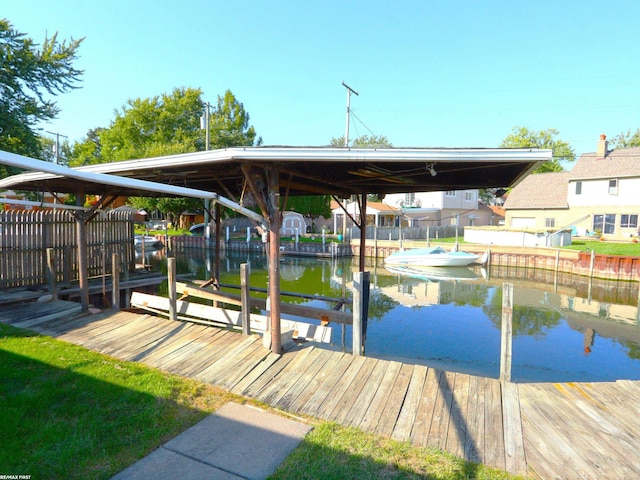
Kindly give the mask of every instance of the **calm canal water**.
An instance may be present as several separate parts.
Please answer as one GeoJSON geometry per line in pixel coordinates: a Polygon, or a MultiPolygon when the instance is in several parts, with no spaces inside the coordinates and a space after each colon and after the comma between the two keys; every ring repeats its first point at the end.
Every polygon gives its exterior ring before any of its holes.
{"type": "MultiPolygon", "coordinates": [[[[610,381],[620,379],[640,379],[640,324],[638,284],[607,281],[593,281],[541,271],[492,268],[487,272],[475,267],[450,272],[456,278],[442,279],[388,271],[381,260],[371,259],[366,269],[371,272],[371,293],[366,348],[366,356],[426,365],[438,368],[498,378],[500,366],[500,338],[503,282],[514,284],[512,380],[519,382],[610,381]]],[[[315,294],[335,298],[351,295],[352,272],[357,270],[357,258],[315,259],[288,257],[281,260],[281,287],[282,291],[315,294]]],[[[267,263],[264,255],[226,253],[221,264],[221,283],[239,285],[240,263],[249,263],[251,267],[251,286],[267,288],[267,263]]],[[[179,273],[190,273],[200,279],[208,278],[214,261],[202,251],[196,249],[177,259],[179,273]]],[[[351,326],[333,325],[332,343],[328,348],[351,352],[351,326]]],[[[331,309],[324,302],[288,298],[284,300],[331,309]]],[[[147,261],[157,268],[167,268],[161,256],[149,256],[147,261]]]]}

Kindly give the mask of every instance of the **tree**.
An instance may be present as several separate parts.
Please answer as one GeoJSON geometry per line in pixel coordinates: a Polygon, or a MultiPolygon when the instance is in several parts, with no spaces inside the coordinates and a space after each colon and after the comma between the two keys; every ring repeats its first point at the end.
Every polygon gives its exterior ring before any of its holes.
{"type": "Polygon", "coordinates": [[[611,141],[611,147],[615,149],[624,148],[636,147],[640,147],[640,128],[633,133],[629,129],[625,134],[624,132],[614,137],[611,141]]]}
{"type": "Polygon", "coordinates": [[[556,172],[565,171],[560,162],[571,162],[575,161],[575,152],[567,142],[553,138],[560,133],[554,129],[550,129],[538,131],[530,130],[524,127],[514,127],[511,134],[506,137],[500,146],[502,148],[528,148],[551,149],[553,153],[553,157],[551,161],[546,162],[532,173],[556,172]]]}
{"type": "Polygon", "coordinates": [[[64,145],[62,149],[65,154],[70,166],[74,167],[79,166],[97,164],[102,162],[101,149],[100,132],[104,129],[98,128],[89,130],[86,136],[81,142],[77,142],[72,146],[64,145]]]}
{"type": "Polygon", "coordinates": [[[217,106],[210,118],[210,139],[212,148],[224,148],[238,146],[250,146],[262,144],[262,140],[259,136],[256,141],[256,132],[254,127],[249,125],[249,115],[244,108],[243,104],[238,101],[230,90],[227,90],[222,98],[218,95],[217,106]]]}
{"type": "Polygon", "coordinates": [[[116,113],[116,117],[109,127],[98,131],[100,156],[102,161],[117,161],[192,152],[204,150],[204,137],[200,127],[199,119],[204,107],[199,89],[185,88],[176,88],[171,93],[144,99],[131,99],[116,113]]]}
{"type": "Polygon", "coordinates": [[[312,196],[293,196],[288,198],[286,208],[288,210],[297,212],[305,216],[309,216],[313,218],[321,217],[328,218],[331,216],[331,212],[330,203],[331,199],[330,195],[316,195],[312,196]]]}
{"type": "MultiPolygon", "coordinates": [[[[373,135],[370,136],[365,134],[354,139],[350,141],[352,147],[359,148],[393,148],[391,143],[386,136],[382,135],[379,136],[373,135]]],[[[331,138],[331,146],[344,146],[344,136],[337,138],[331,138]]]]}
{"type": "MultiPolygon", "coordinates": [[[[76,88],[83,72],[72,67],[76,58],[78,49],[83,39],[58,42],[57,33],[50,38],[46,38],[40,48],[26,35],[15,30],[7,19],[0,19],[0,149],[37,158],[41,156],[42,148],[36,127],[39,122],[50,120],[57,116],[59,109],[53,100],[46,98],[46,94],[53,96],[76,88]]],[[[17,172],[0,166],[0,177],[17,172]]]]}

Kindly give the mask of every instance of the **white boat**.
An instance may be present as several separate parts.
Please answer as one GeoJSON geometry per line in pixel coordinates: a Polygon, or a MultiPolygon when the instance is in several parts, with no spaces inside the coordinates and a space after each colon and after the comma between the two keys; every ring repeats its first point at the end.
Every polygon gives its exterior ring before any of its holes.
{"type": "Polygon", "coordinates": [[[157,249],[163,246],[162,242],[155,237],[150,235],[135,235],[134,240],[134,244],[135,248],[139,250],[143,249],[157,249]]]}
{"type": "Polygon", "coordinates": [[[463,266],[443,267],[439,267],[404,265],[386,265],[385,269],[389,272],[395,275],[407,276],[424,280],[431,282],[448,281],[456,281],[473,280],[478,279],[478,275],[468,268],[463,266]]]}
{"type": "Polygon", "coordinates": [[[395,252],[385,258],[385,264],[400,266],[404,265],[417,266],[437,267],[450,266],[466,266],[477,261],[480,257],[479,255],[462,251],[448,251],[439,246],[431,247],[419,248],[395,252]]]}

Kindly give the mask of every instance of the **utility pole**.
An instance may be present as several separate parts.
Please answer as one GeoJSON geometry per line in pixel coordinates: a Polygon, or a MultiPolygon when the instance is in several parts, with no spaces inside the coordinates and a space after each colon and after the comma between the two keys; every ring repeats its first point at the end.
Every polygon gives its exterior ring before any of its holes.
{"type": "Polygon", "coordinates": [[[59,139],[60,137],[67,138],[69,137],[56,132],[54,132],[47,131],[45,132],[56,136],[56,142],[54,146],[55,160],[55,164],[60,164],[60,150],[59,139]]]}
{"type": "Polygon", "coordinates": [[[351,94],[359,95],[357,91],[356,91],[350,87],[343,81],[342,84],[347,90],[347,99],[346,116],[346,120],[345,141],[344,146],[348,148],[349,137],[350,115],[350,102],[351,94]]]}
{"type": "MultiPolygon", "coordinates": [[[[205,128],[205,151],[208,151],[210,147],[210,103],[206,101],[205,106],[205,111],[204,115],[200,117],[201,129],[205,128]]],[[[208,245],[210,238],[210,213],[211,203],[209,199],[204,200],[204,207],[205,239],[205,243],[208,245]]]]}
{"type": "Polygon", "coordinates": [[[205,151],[208,151],[210,148],[210,129],[209,125],[210,115],[210,103],[206,101],[205,106],[205,111],[204,115],[200,117],[200,128],[205,130],[205,151]]]}

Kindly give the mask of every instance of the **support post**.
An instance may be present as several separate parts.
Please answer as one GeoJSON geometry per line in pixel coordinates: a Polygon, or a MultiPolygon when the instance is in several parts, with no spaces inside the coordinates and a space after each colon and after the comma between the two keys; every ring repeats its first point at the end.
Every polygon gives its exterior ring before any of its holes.
{"type": "Polygon", "coordinates": [[[280,304],[280,269],[279,260],[281,216],[279,206],[279,173],[274,166],[269,171],[269,200],[268,204],[269,212],[269,277],[268,281],[270,305],[269,318],[270,316],[271,342],[271,351],[276,354],[281,354],[281,328],[280,319],[281,315],[280,304]]]}
{"type": "Polygon", "coordinates": [[[250,285],[249,281],[250,277],[250,266],[246,263],[240,265],[241,298],[241,309],[242,329],[243,335],[250,335],[250,285]]]}
{"type": "Polygon", "coordinates": [[[360,209],[360,244],[359,267],[359,271],[364,273],[365,265],[365,258],[366,236],[366,214],[367,198],[365,193],[361,194],[360,209]]]}
{"type": "Polygon", "coordinates": [[[55,266],[54,248],[47,248],[46,250],[47,266],[47,270],[49,282],[52,297],[53,301],[58,299],[57,294],[57,284],[56,280],[57,274],[55,266]]]}
{"type": "Polygon", "coordinates": [[[176,261],[175,257],[170,257],[167,259],[168,279],[168,286],[169,308],[169,316],[170,320],[177,320],[177,300],[176,277],[176,261]]]}
{"type": "MultiPolygon", "coordinates": [[[[76,214],[76,224],[78,256],[78,270],[81,305],[81,312],[87,312],[89,308],[89,286],[88,263],[88,244],[87,226],[85,220],[87,215],[79,210],[76,214]]],[[[76,192],[76,206],[83,206],[85,197],[84,191],[81,189],[76,192]]]]}
{"type": "Polygon", "coordinates": [[[119,253],[112,253],[112,308],[116,310],[120,310],[120,257],[119,253]]]}
{"type": "Polygon", "coordinates": [[[502,306],[501,346],[500,371],[500,380],[503,382],[511,382],[512,351],[512,336],[513,332],[512,327],[513,301],[513,284],[509,283],[503,283],[502,306]]]}
{"type": "Polygon", "coordinates": [[[370,281],[370,272],[364,272],[354,272],[353,277],[353,320],[352,331],[353,342],[352,351],[354,356],[360,356],[364,355],[364,350],[366,335],[368,312],[370,281]]]}

